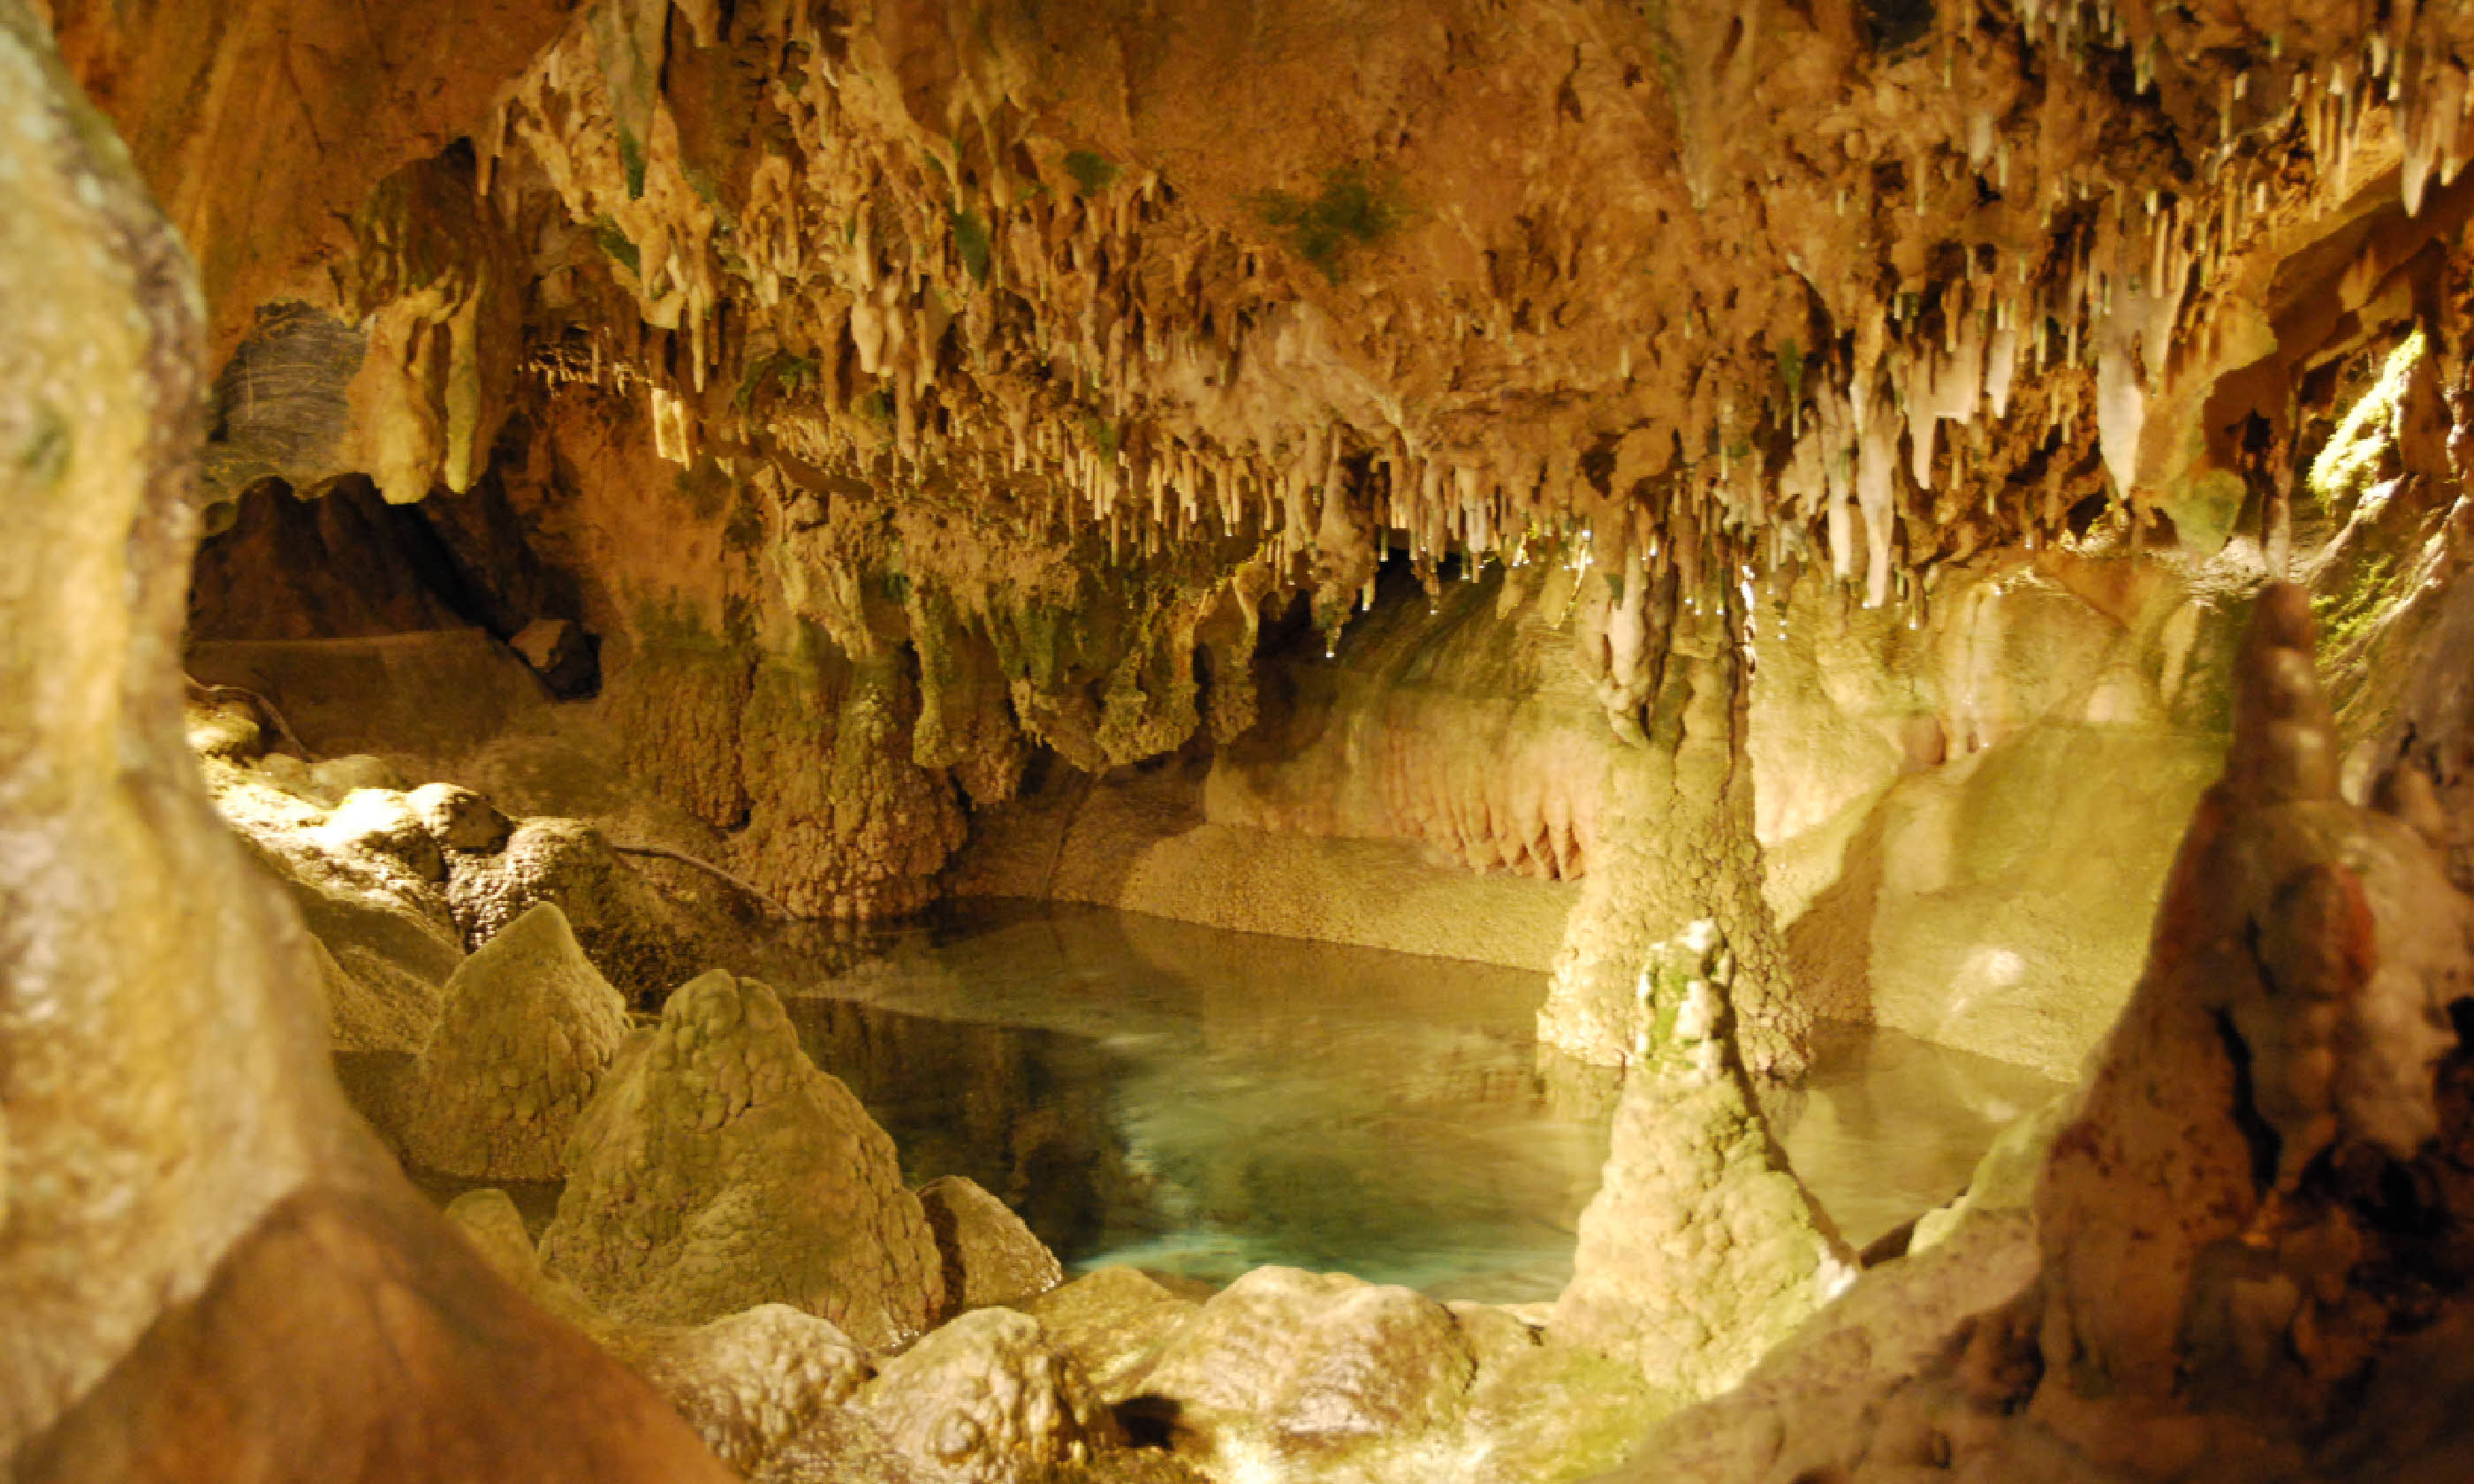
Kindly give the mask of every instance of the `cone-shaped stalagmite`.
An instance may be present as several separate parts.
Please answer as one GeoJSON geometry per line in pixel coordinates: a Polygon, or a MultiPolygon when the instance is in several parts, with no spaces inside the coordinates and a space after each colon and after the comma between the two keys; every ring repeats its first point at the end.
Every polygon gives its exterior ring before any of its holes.
{"type": "Polygon", "coordinates": [[[656,1025],[628,1041],[577,1126],[568,1156],[568,1185],[541,1245],[545,1265],[572,1281],[614,1316],[639,1323],[699,1324],[761,1303],[786,1303],[832,1321],[865,1345],[891,1345],[924,1330],[944,1302],[940,1257],[919,1200],[902,1186],[895,1147],[841,1083],[812,1065],[772,990],[716,969],[675,991],[656,1025]]]}

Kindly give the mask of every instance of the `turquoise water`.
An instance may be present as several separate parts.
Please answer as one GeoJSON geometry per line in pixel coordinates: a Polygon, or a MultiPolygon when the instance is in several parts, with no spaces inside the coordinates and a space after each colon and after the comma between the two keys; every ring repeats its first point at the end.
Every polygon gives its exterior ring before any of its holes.
{"type": "MultiPolygon", "coordinates": [[[[786,999],[817,1064],[846,1080],[896,1140],[912,1182],[966,1174],[1007,1201],[1075,1269],[1120,1261],[1218,1284],[1267,1262],[1346,1272],[1443,1296],[1509,1304],[1552,1299],[1569,1278],[1578,1219],[1604,1164],[1612,1077],[1539,1049],[1533,1032],[1544,978],[1534,972],[1230,932],[1097,908],[975,909],[897,933],[802,980],[786,999]]],[[[1885,1033],[1829,1033],[1812,1078],[1771,1101],[1789,1157],[1858,1245],[1956,1192],[1996,1129],[2052,1090],[2035,1074],[1885,1033]]]]}

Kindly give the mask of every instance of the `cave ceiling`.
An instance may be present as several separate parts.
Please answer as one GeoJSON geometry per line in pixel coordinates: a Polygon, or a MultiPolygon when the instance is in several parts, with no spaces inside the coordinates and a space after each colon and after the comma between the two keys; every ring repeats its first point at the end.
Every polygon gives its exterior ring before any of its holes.
{"type": "Polygon", "coordinates": [[[1784,563],[1827,565],[1879,605],[1979,548],[2049,539],[2091,493],[2205,539],[2234,518],[2246,419],[2284,428],[2299,368],[2411,315],[2438,292],[2435,240],[2465,217],[2466,22],[2460,6],[1815,4],[913,3],[501,0],[383,10],[302,0],[107,6],[61,4],[62,43],[198,242],[227,369],[209,489],[367,471],[396,500],[473,484],[510,413],[562,395],[601,397],[680,465],[707,456],[765,486],[792,527],[856,501],[879,523],[917,510],[983,546],[1105,549],[1221,567],[1264,560],[1336,624],[1391,543],[1519,561],[1545,549],[1677,567],[1689,586],[1784,563]]]}

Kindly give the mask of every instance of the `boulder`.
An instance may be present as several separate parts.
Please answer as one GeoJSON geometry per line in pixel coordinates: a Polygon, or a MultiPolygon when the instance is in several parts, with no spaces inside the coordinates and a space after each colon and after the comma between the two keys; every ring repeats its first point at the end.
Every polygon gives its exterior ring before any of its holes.
{"type": "Polygon", "coordinates": [[[491,852],[502,848],[512,831],[512,823],[480,794],[448,783],[432,782],[410,791],[405,802],[442,850],[457,852],[491,852]]]}
{"type": "Polygon", "coordinates": [[[669,1331],[643,1342],[638,1367],[724,1462],[751,1473],[814,1428],[825,1416],[851,1401],[870,1375],[866,1357],[839,1328],[828,1321],[782,1304],[765,1304],[688,1329],[669,1331]]]}
{"type": "Polygon", "coordinates": [[[895,1147],[844,1086],[810,1063],[779,1000],[766,986],[716,969],[681,988],[667,1001],[659,1023],[629,1040],[577,1127],[568,1154],[568,1184],[541,1247],[546,1266],[571,1279],[612,1316],[634,1323],[693,1325],[764,1303],[785,1303],[830,1320],[866,1346],[893,1346],[922,1331],[943,1308],[941,1260],[920,1201],[903,1186],[895,1147]]]}
{"type": "Polygon", "coordinates": [[[946,1484],[1027,1484],[1051,1478],[1058,1468],[1084,1463],[1094,1447],[1115,1441],[1116,1427],[1072,1362],[1056,1354],[1038,1322],[1008,1308],[981,1309],[944,1326],[885,1366],[861,1393],[859,1408],[923,1477],[946,1484]]]}
{"type": "Polygon", "coordinates": [[[1111,1265],[1024,1303],[1021,1307],[1041,1322],[1059,1350],[1074,1358],[1104,1400],[1113,1406],[1131,1397],[1173,1335],[1201,1306],[1196,1301],[1178,1296],[1135,1268],[1111,1265]]]}
{"type": "Polygon", "coordinates": [[[438,1028],[412,1066],[397,1099],[395,1132],[410,1163],[469,1179],[550,1181],[562,1178],[568,1137],[629,1031],[625,1002],[587,960],[558,907],[542,902],[470,956],[449,978],[438,1028]]]}
{"type": "Polygon", "coordinates": [[[495,848],[454,852],[445,896],[468,947],[477,947],[537,902],[553,900],[563,909],[588,956],[624,993],[639,999],[654,996],[694,971],[686,930],[676,924],[674,911],[652,887],[617,856],[599,831],[576,820],[546,817],[526,819],[514,826],[495,848]]]}
{"type": "Polygon", "coordinates": [[[1056,1287],[1064,1278],[1057,1258],[1008,1207],[966,1176],[947,1176],[922,1185],[917,1194],[934,1236],[942,1263],[949,1312],[1019,1303],[1056,1287]]]}
{"type": "Polygon", "coordinates": [[[1474,1355],[1457,1321],[1441,1304],[1401,1286],[1370,1284],[1349,1276],[1267,1266],[1250,1272],[1206,1303],[1169,1341],[1125,1414],[1163,1428],[1176,1448],[1207,1470],[1236,1468],[1264,1457],[1294,1459],[1302,1467],[1372,1442],[1395,1448],[1457,1427],[1475,1371],[1474,1355]]]}

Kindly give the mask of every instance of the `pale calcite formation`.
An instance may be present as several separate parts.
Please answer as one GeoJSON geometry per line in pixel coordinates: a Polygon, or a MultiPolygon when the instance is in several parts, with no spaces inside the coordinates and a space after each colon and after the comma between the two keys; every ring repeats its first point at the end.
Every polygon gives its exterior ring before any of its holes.
{"type": "Polygon", "coordinates": [[[766,1304],[643,1342],[637,1365],[723,1461],[751,1473],[811,1431],[827,1412],[853,1402],[871,1374],[865,1355],[831,1322],[782,1304],[766,1304]]]}
{"type": "Polygon", "coordinates": [[[1170,1339],[1146,1376],[1130,1410],[1169,1431],[1177,1451],[1213,1472],[1295,1470],[1309,1477],[1340,1465],[1335,1456],[1404,1448],[1401,1467],[1456,1432],[1477,1365],[1468,1338],[1443,1305],[1405,1288],[1280,1267],[1257,1268],[1204,1304],[1170,1339]]]}
{"type": "Polygon", "coordinates": [[[526,818],[503,831],[491,829],[473,837],[497,841],[448,853],[447,900],[469,946],[478,947],[539,902],[557,903],[594,964],[626,993],[646,1000],[675,986],[694,970],[689,933],[675,910],[614,852],[599,831],[579,820],[526,818]]]}
{"type": "Polygon", "coordinates": [[[1585,1062],[1624,1066],[1654,1050],[1653,1019],[1675,1006],[1637,993],[1643,962],[1688,923],[1707,922],[1724,944],[1729,967],[1725,993],[1744,1063],[1757,1074],[1789,1076],[1804,1066],[1811,1009],[1791,993],[1788,971],[1760,876],[1744,706],[1748,658],[1733,644],[1725,622],[1699,610],[1687,591],[1670,580],[1649,593],[1637,564],[1628,569],[1632,594],[1614,617],[1634,626],[1652,625],[1621,646],[1604,636],[1592,662],[1601,674],[1600,701],[1623,743],[1606,754],[1600,805],[1602,845],[1568,922],[1539,1020],[1540,1040],[1585,1062]],[[1663,653],[1639,653],[1651,633],[1663,638],[1663,653]]]}
{"type": "Polygon", "coordinates": [[[916,1193],[934,1237],[942,1262],[945,1302],[950,1312],[1020,1303],[1051,1290],[1063,1281],[1063,1269],[1055,1256],[1008,1207],[966,1176],[947,1176],[922,1185],[916,1193]]]}
{"type": "Polygon", "coordinates": [[[2088,1087],[1986,1160],[1987,1199],[1940,1242],[1876,1272],[1765,1361],[1746,1388],[1661,1427],[1626,1478],[1665,1481],[1780,1476],[1887,1481],[1944,1476],[2071,1482],[2457,1478],[2474,1456],[2464,1438],[2466,1287],[2468,1078],[2453,1015],[2474,978],[2474,902],[2447,880],[2426,785],[2391,775],[2377,811],[2342,802],[2337,734],[2313,666],[2315,630],[2302,589],[2272,585],[2262,593],[2235,671],[2234,732],[2225,772],[2193,821],[2166,889],[2147,969],[2088,1087]],[[2047,1146],[2031,1213],[2016,1210],[2018,1159],[2047,1146]]]}
{"type": "Polygon", "coordinates": [[[575,1282],[614,1317],[639,1324],[695,1325],[758,1304],[784,1303],[830,1320],[864,1345],[888,1346],[923,1331],[944,1305],[941,1259],[918,1199],[903,1187],[894,1146],[841,1083],[810,1064],[775,993],[763,985],[716,969],[678,989],[665,1005],[660,1021],[627,1041],[578,1124],[567,1157],[568,1184],[540,1246],[545,1266],[575,1282]]]}
{"type": "Polygon", "coordinates": [[[2026,554],[1988,552],[1942,575],[1929,623],[1914,629],[1896,613],[1851,609],[1816,576],[1798,583],[1758,619],[1748,740],[1766,882],[1801,1000],[1830,1018],[1869,1021],[2074,1079],[2139,977],[2147,927],[2184,821],[2219,767],[2229,716],[2224,680],[2240,610],[2220,586],[2235,562],[2210,571],[2185,551],[2026,554]]]}
{"type": "Polygon", "coordinates": [[[1107,1266],[1024,1303],[1021,1307],[1039,1321],[1060,1352],[1073,1358],[1102,1400],[1113,1407],[1135,1396],[1165,1347],[1199,1307],[1197,1301],[1174,1293],[1131,1266],[1107,1266]]]}
{"type": "Polygon", "coordinates": [[[416,1165],[471,1180],[555,1181],[563,1177],[568,1138],[629,1030],[625,1002],[587,959],[556,904],[537,904],[475,950],[450,977],[437,1028],[395,1093],[394,1132],[404,1157],[416,1165]]]}
{"type": "Polygon", "coordinates": [[[1790,1170],[1758,1110],[1733,1044],[1726,988],[1734,976],[1729,948],[1707,921],[1650,950],[1636,993],[1651,1023],[1635,1041],[1600,1190],[1583,1214],[1574,1278],[1555,1305],[1551,1330],[1557,1341],[1633,1360],[1652,1385],[1681,1400],[1700,1400],[1730,1389],[1775,1345],[1855,1279],[1853,1257],[1790,1170]]]}

